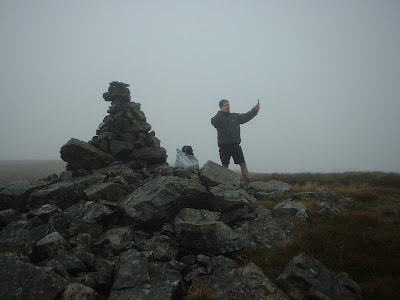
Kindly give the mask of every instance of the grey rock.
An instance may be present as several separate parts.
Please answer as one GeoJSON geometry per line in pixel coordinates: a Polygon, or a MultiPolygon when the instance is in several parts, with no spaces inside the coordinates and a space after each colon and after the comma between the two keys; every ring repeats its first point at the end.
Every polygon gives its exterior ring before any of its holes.
{"type": "Polygon", "coordinates": [[[289,300],[289,297],[268,278],[264,274],[260,268],[254,264],[252,262],[243,268],[235,269],[222,268],[217,270],[214,274],[202,276],[195,278],[190,288],[190,292],[201,286],[208,288],[215,297],[216,299],[227,300],[252,300],[256,299],[289,300]]]}
{"type": "Polygon", "coordinates": [[[125,224],[131,224],[155,228],[160,228],[164,222],[172,220],[181,209],[185,207],[198,207],[204,205],[204,201],[207,196],[207,192],[204,187],[197,184],[190,180],[174,177],[163,177],[161,176],[151,180],[137,189],[129,195],[120,203],[119,207],[122,213],[122,222],[125,224]]]}
{"type": "Polygon", "coordinates": [[[24,210],[26,202],[28,199],[30,194],[35,190],[44,187],[42,186],[46,185],[40,182],[26,181],[16,181],[14,182],[0,183],[0,210],[3,210],[11,208],[18,210],[24,210]]]}
{"type": "Polygon", "coordinates": [[[129,167],[125,164],[113,164],[113,165],[100,169],[94,171],[94,174],[103,176],[106,175],[109,180],[115,177],[119,176],[123,178],[130,184],[135,184],[143,180],[143,176],[138,173],[135,172],[129,167]]]}
{"type": "Polygon", "coordinates": [[[55,257],[57,254],[59,249],[63,249],[64,250],[69,249],[69,245],[68,244],[62,236],[57,232],[52,232],[36,242],[34,249],[33,256],[34,256],[36,261],[39,261],[44,259],[48,257],[55,257]]]}
{"type": "Polygon", "coordinates": [[[234,269],[236,266],[236,262],[222,255],[218,255],[220,256],[215,256],[207,259],[202,261],[205,265],[206,273],[208,274],[212,274],[218,269],[223,268],[230,269],[234,269]]]}
{"type": "Polygon", "coordinates": [[[62,146],[61,151],[61,158],[69,164],[75,169],[85,169],[89,170],[102,168],[107,166],[113,163],[116,159],[108,153],[104,152],[93,146],[88,143],[79,140],[72,137],[67,143],[62,146]]]}
{"type": "Polygon", "coordinates": [[[48,273],[45,268],[35,266],[29,263],[23,262],[10,256],[0,254],[0,299],[29,299],[52,300],[57,298],[63,291],[67,287],[67,283],[65,279],[57,274],[53,273],[48,273]]]}
{"type": "Polygon", "coordinates": [[[71,283],[62,294],[61,300],[95,300],[99,299],[99,294],[93,289],[89,287],[79,283],[71,283]]]}
{"type": "Polygon", "coordinates": [[[353,207],[355,203],[355,199],[351,198],[343,198],[338,200],[338,204],[339,204],[343,206],[349,208],[353,207]]]}
{"type": "Polygon", "coordinates": [[[84,190],[90,186],[96,184],[101,183],[105,180],[106,176],[102,174],[96,174],[87,176],[69,179],[59,182],[38,190],[34,191],[30,196],[28,201],[28,205],[31,209],[38,208],[45,204],[53,204],[61,208],[61,209],[65,209],[72,205],[77,203],[82,200],[86,200],[86,196],[84,190]]]}
{"type": "Polygon", "coordinates": [[[34,226],[35,220],[26,220],[22,219],[9,223],[0,233],[0,244],[6,245],[15,248],[19,248],[29,252],[31,251],[28,248],[32,246],[39,240],[45,236],[49,233],[49,226],[44,224],[42,225],[34,226]]]}
{"type": "Polygon", "coordinates": [[[136,245],[139,250],[143,251],[147,251],[152,253],[151,255],[153,260],[162,261],[169,261],[174,260],[179,252],[176,239],[156,232],[152,237],[152,238],[144,240],[136,245]]]}
{"type": "Polygon", "coordinates": [[[200,179],[203,185],[208,188],[221,184],[231,185],[237,188],[240,186],[240,176],[236,173],[215,163],[211,161],[207,161],[204,166],[200,169],[199,174],[200,179]]]}
{"type": "Polygon", "coordinates": [[[55,215],[50,218],[48,223],[53,230],[58,231],[66,240],[79,234],[84,233],[89,234],[90,236],[95,238],[100,236],[103,232],[103,224],[91,223],[78,218],[76,219],[72,219],[64,213],[59,214],[55,215]]]}
{"type": "Polygon", "coordinates": [[[124,243],[132,241],[133,236],[133,232],[131,228],[132,227],[118,227],[120,228],[111,229],[106,232],[99,238],[98,245],[109,245],[113,247],[120,245],[124,243]]]}
{"type": "Polygon", "coordinates": [[[100,203],[95,203],[91,201],[81,201],[80,203],[72,206],[65,210],[63,213],[66,217],[72,220],[80,220],[84,222],[91,223],[89,224],[95,223],[103,225],[105,227],[110,227],[115,221],[115,213],[110,209],[104,205],[100,203]]]}
{"type": "Polygon", "coordinates": [[[259,207],[257,210],[257,216],[255,219],[245,222],[241,225],[235,228],[235,232],[239,234],[244,240],[246,247],[262,249],[263,248],[275,248],[279,247],[284,243],[288,241],[297,233],[298,227],[289,220],[285,219],[273,218],[271,212],[265,208],[259,207]]]}
{"type": "Polygon", "coordinates": [[[115,272],[115,280],[112,289],[115,290],[130,288],[133,288],[150,280],[149,268],[147,260],[144,254],[138,251],[134,250],[128,250],[120,255],[118,264],[117,264],[115,272]]]}
{"type": "Polygon", "coordinates": [[[246,185],[245,189],[252,190],[257,192],[261,192],[270,193],[276,191],[283,192],[290,191],[291,187],[290,185],[284,182],[275,180],[271,180],[267,182],[260,181],[252,182],[246,185]]]}
{"type": "Polygon", "coordinates": [[[10,223],[17,220],[20,216],[20,214],[14,209],[10,209],[7,209],[0,211],[0,230],[10,223]]]}
{"type": "Polygon", "coordinates": [[[64,268],[71,276],[75,276],[79,273],[83,272],[87,272],[88,270],[87,266],[84,263],[78,256],[71,252],[68,252],[60,250],[55,258],[64,268]]]}
{"type": "Polygon", "coordinates": [[[112,87],[129,87],[130,85],[126,83],[115,81],[113,81],[108,84],[112,87]]]}
{"type": "Polygon", "coordinates": [[[35,216],[39,218],[44,222],[47,223],[50,217],[62,211],[60,208],[53,204],[45,204],[38,209],[32,210],[28,213],[28,216],[33,217],[35,216]]]}
{"type": "Polygon", "coordinates": [[[94,185],[91,186],[84,190],[84,194],[85,193],[88,200],[93,201],[99,201],[100,199],[112,201],[117,201],[127,195],[127,191],[119,186],[117,183],[109,182],[105,183],[102,183],[94,185]]]}
{"type": "Polygon", "coordinates": [[[339,199],[338,198],[333,192],[328,189],[325,189],[321,192],[308,192],[294,193],[292,196],[293,199],[306,200],[308,200],[318,202],[327,202],[331,201],[337,203],[339,199]]]}
{"type": "Polygon", "coordinates": [[[272,216],[276,218],[282,218],[287,219],[292,217],[305,220],[309,218],[308,217],[306,210],[307,210],[306,206],[298,202],[292,201],[290,199],[285,201],[281,202],[274,206],[272,210],[272,216]]]}
{"type": "Polygon", "coordinates": [[[110,147],[110,151],[112,155],[117,156],[117,155],[125,152],[129,152],[133,150],[134,148],[133,144],[127,142],[117,141],[113,140],[115,141],[110,141],[109,145],[110,147]]]}
{"type": "Polygon", "coordinates": [[[329,217],[336,216],[340,215],[340,211],[336,208],[330,205],[329,203],[325,202],[318,202],[314,204],[317,207],[318,211],[318,215],[321,216],[329,217]]]}
{"type": "Polygon", "coordinates": [[[187,252],[196,254],[217,255],[236,251],[241,249],[245,246],[243,239],[229,227],[221,221],[199,221],[197,222],[177,222],[175,226],[180,244],[187,252]]]}
{"type": "Polygon", "coordinates": [[[148,263],[149,279],[134,287],[123,289],[111,290],[109,298],[111,300],[128,300],[132,299],[143,300],[152,299],[157,300],[172,299],[176,298],[178,288],[181,277],[181,273],[173,268],[170,263],[151,262],[148,263]]]}
{"type": "Polygon", "coordinates": [[[335,299],[339,300],[346,299],[363,299],[360,289],[356,282],[353,281],[347,273],[342,273],[336,274],[328,269],[320,262],[304,253],[301,253],[292,259],[286,267],[281,275],[277,279],[277,284],[293,299],[335,299]]]}
{"type": "Polygon", "coordinates": [[[221,212],[220,220],[229,225],[233,223],[242,217],[248,214],[252,211],[257,207],[257,200],[251,196],[244,190],[238,190],[228,185],[223,184],[216,186],[209,189],[210,196],[207,201],[209,209],[215,211],[221,212]]]}
{"type": "Polygon", "coordinates": [[[183,208],[174,219],[174,223],[181,222],[189,222],[208,221],[219,221],[220,213],[203,209],[185,208],[183,208]]]}

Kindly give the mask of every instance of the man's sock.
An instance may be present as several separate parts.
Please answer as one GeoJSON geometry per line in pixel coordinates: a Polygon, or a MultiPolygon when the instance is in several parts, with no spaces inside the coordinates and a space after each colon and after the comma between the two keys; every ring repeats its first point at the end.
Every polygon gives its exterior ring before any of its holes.
{"type": "Polygon", "coordinates": [[[252,182],[251,178],[249,178],[245,181],[247,181],[247,183],[251,183],[252,182]]]}

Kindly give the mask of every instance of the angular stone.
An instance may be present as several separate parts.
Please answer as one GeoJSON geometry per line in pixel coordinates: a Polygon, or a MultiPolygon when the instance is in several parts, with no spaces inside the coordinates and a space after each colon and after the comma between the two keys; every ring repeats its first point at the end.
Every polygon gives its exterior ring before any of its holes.
{"type": "Polygon", "coordinates": [[[286,200],[281,202],[274,206],[274,207],[271,212],[273,217],[287,219],[292,217],[301,219],[305,220],[309,218],[306,212],[307,208],[306,206],[298,202],[295,202],[290,200],[286,200]]]}
{"type": "Polygon", "coordinates": [[[4,254],[0,254],[0,299],[31,299],[52,300],[57,298],[67,286],[66,280],[62,277],[56,274],[48,273],[45,268],[35,266],[29,263],[24,262],[4,254]]]}
{"type": "Polygon", "coordinates": [[[79,140],[72,137],[67,143],[62,146],[61,151],[61,158],[65,161],[69,163],[74,169],[84,169],[89,170],[102,168],[107,166],[111,164],[117,160],[114,157],[107,153],[102,151],[88,143],[79,140]]]}
{"type": "Polygon", "coordinates": [[[119,186],[118,184],[112,182],[108,182],[106,183],[102,183],[95,185],[93,185],[84,190],[88,200],[91,201],[99,201],[100,199],[113,201],[117,201],[127,195],[127,191],[119,186]]]}
{"type": "Polygon", "coordinates": [[[353,281],[347,273],[342,273],[336,274],[330,270],[320,262],[304,253],[301,253],[292,259],[285,268],[282,274],[277,279],[278,285],[293,299],[363,299],[361,291],[357,283],[353,281]]]}
{"type": "Polygon", "coordinates": [[[99,239],[99,240],[98,244],[116,246],[121,244],[124,243],[132,241],[133,235],[132,229],[129,227],[118,227],[120,228],[111,229],[104,233],[99,239]]]}
{"type": "Polygon", "coordinates": [[[174,219],[174,223],[181,222],[188,222],[209,221],[219,221],[220,214],[219,212],[211,211],[203,209],[185,208],[183,208],[174,219]]]}
{"type": "Polygon", "coordinates": [[[0,233],[0,244],[6,245],[15,248],[24,248],[26,251],[28,246],[29,247],[48,234],[49,230],[48,224],[35,226],[35,220],[26,220],[22,219],[14,222],[9,223],[0,233]]]}
{"type": "Polygon", "coordinates": [[[130,160],[143,160],[148,164],[158,164],[166,162],[167,157],[166,150],[163,148],[143,147],[144,148],[137,149],[131,152],[128,156],[130,160]]]}
{"type": "Polygon", "coordinates": [[[133,150],[134,148],[133,144],[127,142],[117,141],[113,140],[115,141],[110,141],[109,145],[111,154],[115,156],[119,154],[129,152],[133,150]]]}
{"type": "Polygon", "coordinates": [[[61,300],[95,300],[99,299],[99,294],[93,289],[89,287],[79,283],[73,283],[69,285],[68,286],[62,295],[61,300]]]}
{"type": "Polygon", "coordinates": [[[252,263],[240,269],[230,269],[226,268],[220,269],[212,275],[208,275],[197,277],[193,282],[190,289],[190,292],[194,292],[198,287],[202,286],[208,289],[214,295],[215,299],[228,300],[247,300],[262,299],[289,300],[289,297],[268,278],[265,275],[259,267],[252,263]]]}
{"type": "Polygon", "coordinates": [[[243,239],[229,227],[222,222],[216,221],[199,221],[197,222],[177,222],[175,226],[180,244],[184,248],[190,253],[210,255],[217,255],[236,251],[241,249],[245,246],[243,239]]]}
{"type": "Polygon", "coordinates": [[[36,242],[33,255],[34,256],[36,261],[39,261],[44,259],[48,257],[53,258],[51,257],[55,257],[59,249],[61,249],[65,250],[69,248],[69,246],[63,237],[57,232],[53,232],[36,242]]]}
{"type": "Polygon", "coordinates": [[[58,253],[55,259],[58,261],[71,276],[75,276],[79,273],[88,271],[88,268],[78,256],[73,253],[69,252],[62,251],[58,251],[58,253]]]}
{"type": "Polygon", "coordinates": [[[338,198],[333,192],[327,189],[325,189],[321,192],[306,192],[296,193],[292,195],[293,200],[294,199],[307,200],[318,202],[327,202],[331,201],[337,203],[339,199],[338,198]]]}
{"type": "Polygon", "coordinates": [[[240,184],[240,175],[211,161],[207,161],[205,165],[200,169],[199,176],[202,183],[206,188],[209,188],[221,184],[231,185],[237,188],[240,184]]]}
{"type": "Polygon", "coordinates": [[[53,204],[63,209],[77,203],[81,200],[85,200],[86,196],[84,190],[90,186],[96,184],[101,183],[105,180],[106,176],[102,174],[96,174],[87,176],[68,179],[51,185],[46,187],[42,189],[37,190],[32,193],[28,201],[28,206],[31,208],[38,208],[45,204],[53,204]]]}
{"type": "Polygon", "coordinates": [[[340,215],[340,211],[336,208],[332,206],[326,202],[318,202],[314,204],[317,207],[319,216],[331,217],[340,215]]]}
{"type": "Polygon", "coordinates": [[[39,218],[45,223],[47,223],[50,217],[56,214],[61,212],[61,209],[55,205],[51,204],[44,204],[44,205],[37,209],[33,210],[28,213],[28,216],[34,217],[35,216],[39,218]]]}
{"type": "Polygon", "coordinates": [[[171,220],[185,207],[198,207],[203,205],[204,201],[207,196],[207,192],[204,187],[197,184],[190,180],[173,177],[166,177],[160,176],[148,182],[129,195],[120,203],[119,207],[123,217],[122,222],[126,224],[142,225],[147,227],[156,228],[160,228],[163,223],[171,220]]]}
{"type": "Polygon", "coordinates": [[[12,222],[17,220],[20,216],[18,212],[14,209],[6,209],[1,211],[0,212],[0,231],[7,225],[12,222]]]}
{"type": "Polygon", "coordinates": [[[95,223],[100,224],[106,227],[112,225],[114,222],[114,218],[115,213],[110,209],[104,205],[100,203],[95,203],[91,201],[82,201],[80,203],[70,207],[63,212],[64,215],[72,220],[81,220],[88,223],[95,223]]]}
{"type": "Polygon", "coordinates": [[[45,185],[41,182],[25,181],[16,181],[14,182],[0,183],[0,210],[3,210],[11,208],[18,210],[24,210],[26,202],[28,199],[30,194],[35,190],[43,187],[45,185]]]}
{"type": "Polygon", "coordinates": [[[275,180],[271,180],[267,182],[260,181],[254,182],[247,184],[246,189],[251,190],[258,192],[263,192],[268,193],[272,192],[277,191],[283,192],[290,191],[291,187],[290,185],[284,182],[275,180]]]}

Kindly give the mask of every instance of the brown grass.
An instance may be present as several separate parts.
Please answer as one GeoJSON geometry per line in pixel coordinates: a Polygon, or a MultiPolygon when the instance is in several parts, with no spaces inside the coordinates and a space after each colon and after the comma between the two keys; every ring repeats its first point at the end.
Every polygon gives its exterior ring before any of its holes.
{"type": "Polygon", "coordinates": [[[189,295],[189,300],[212,300],[216,299],[215,295],[212,292],[209,287],[203,284],[198,284],[195,288],[189,295]]]}
{"type": "MultiPolygon", "coordinates": [[[[351,208],[338,207],[342,212],[341,216],[330,218],[318,217],[311,201],[300,201],[308,207],[309,220],[301,234],[288,243],[277,249],[249,250],[244,251],[247,257],[262,268],[271,279],[279,276],[288,262],[297,254],[304,252],[324,263],[331,270],[337,272],[347,272],[360,286],[363,290],[367,299],[400,299],[400,290],[398,286],[400,279],[400,217],[391,216],[387,213],[395,209],[400,210],[400,174],[393,173],[370,172],[366,173],[351,172],[340,174],[313,174],[309,173],[299,174],[258,174],[251,176],[255,180],[281,180],[292,184],[292,191],[287,193],[284,197],[289,198],[294,192],[318,192],[325,188],[331,189],[339,198],[355,198],[358,204],[351,208]]],[[[270,208],[279,202],[261,198],[260,204],[270,208]]]]}

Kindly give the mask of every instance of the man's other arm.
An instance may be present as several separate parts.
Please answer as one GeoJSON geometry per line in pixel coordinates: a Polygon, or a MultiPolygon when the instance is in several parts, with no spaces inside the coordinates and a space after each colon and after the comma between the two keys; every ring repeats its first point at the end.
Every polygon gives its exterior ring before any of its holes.
{"type": "Polygon", "coordinates": [[[249,112],[241,114],[239,114],[239,123],[241,124],[245,123],[249,121],[257,115],[259,110],[255,107],[253,107],[249,112]]]}

